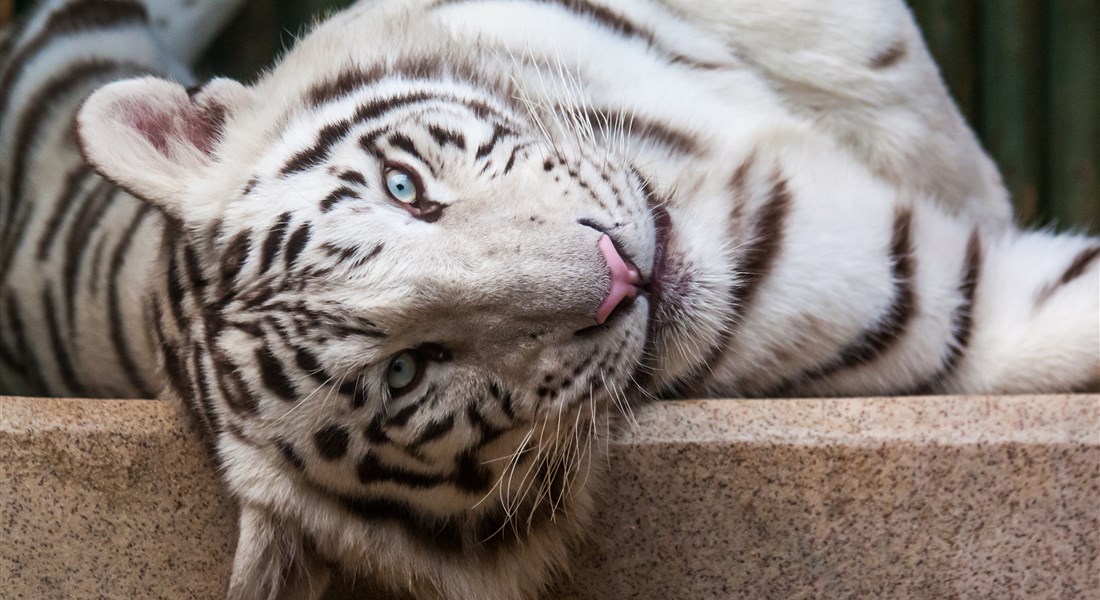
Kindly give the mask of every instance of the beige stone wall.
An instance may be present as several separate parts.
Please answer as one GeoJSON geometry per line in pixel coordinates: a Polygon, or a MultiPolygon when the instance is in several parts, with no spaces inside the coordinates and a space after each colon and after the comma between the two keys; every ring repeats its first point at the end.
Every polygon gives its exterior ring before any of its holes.
{"type": "MultiPolygon", "coordinates": [[[[1100,598],[1100,396],[999,397],[672,402],[644,410],[635,429],[612,447],[611,482],[588,549],[574,560],[574,580],[561,586],[556,596],[567,599],[872,598],[1100,598]]],[[[223,593],[235,538],[234,515],[198,445],[181,431],[172,409],[162,402],[0,398],[0,598],[214,598],[223,593]]],[[[355,597],[345,584],[331,598],[355,597]]]]}

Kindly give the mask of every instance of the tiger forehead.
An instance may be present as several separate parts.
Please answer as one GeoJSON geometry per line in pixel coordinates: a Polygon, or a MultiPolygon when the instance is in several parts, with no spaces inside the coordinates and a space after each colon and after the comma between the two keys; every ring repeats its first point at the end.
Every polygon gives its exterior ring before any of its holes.
{"type": "Polygon", "coordinates": [[[297,108],[283,119],[283,136],[311,141],[278,170],[282,177],[312,169],[328,162],[335,146],[350,138],[361,139],[372,128],[380,135],[395,126],[395,119],[408,119],[422,127],[427,127],[431,121],[446,123],[449,128],[461,125],[492,123],[513,133],[530,132],[532,128],[527,115],[516,108],[510,99],[502,100],[500,95],[469,86],[423,81],[412,81],[386,75],[379,79],[371,79],[369,74],[353,74],[348,72],[342,82],[333,83],[331,100],[323,106],[305,109],[297,108]],[[355,83],[366,82],[362,87],[355,83]]]}
{"type": "Polygon", "coordinates": [[[476,64],[463,58],[449,58],[445,61],[438,56],[426,57],[405,57],[365,67],[347,67],[335,75],[324,79],[310,86],[303,95],[304,106],[316,108],[388,79],[402,79],[410,82],[447,81],[465,83],[471,87],[491,92],[499,99],[503,100],[515,110],[522,110],[516,100],[512,82],[505,75],[493,76],[484,64],[476,64]]]}

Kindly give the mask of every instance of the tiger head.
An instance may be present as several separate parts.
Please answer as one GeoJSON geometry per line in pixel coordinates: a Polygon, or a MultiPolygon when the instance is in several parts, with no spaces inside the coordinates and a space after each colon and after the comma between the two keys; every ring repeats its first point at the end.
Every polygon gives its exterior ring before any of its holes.
{"type": "Polygon", "coordinates": [[[458,65],[408,59],[365,68],[346,65],[296,86],[275,74],[253,88],[220,78],[193,89],[152,77],[106,85],[86,102],[77,120],[82,147],[90,164],[165,215],[163,258],[149,317],[166,377],[165,395],[178,398],[208,431],[217,461],[243,510],[232,588],[241,597],[249,590],[289,587],[333,561],[447,597],[516,597],[540,586],[584,524],[601,461],[595,460],[615,413],[634,402],[652,369],[651,324],[664,215],[645,179],[610,150],[547,128],[501,79],[458,65]]]}

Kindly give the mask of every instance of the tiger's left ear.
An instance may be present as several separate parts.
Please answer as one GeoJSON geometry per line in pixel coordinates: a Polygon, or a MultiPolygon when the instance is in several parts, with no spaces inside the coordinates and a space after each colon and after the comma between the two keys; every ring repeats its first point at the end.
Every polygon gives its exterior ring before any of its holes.
{"type": "Polygon", "coordinates": [[[77,137],[86,160],[104,176],[141,198],[154,204],[177,218],[182,218],[185,207],[181,206],[183,191],[214,162],[217,148],[223,137],[226,120],[233,114],[252,105],[253,91],[230,79],[213,79],[200,88],[189,91],[177,83],[151,77],[112,82],[96,91],[85,101],[76,118],[77,137]]]}

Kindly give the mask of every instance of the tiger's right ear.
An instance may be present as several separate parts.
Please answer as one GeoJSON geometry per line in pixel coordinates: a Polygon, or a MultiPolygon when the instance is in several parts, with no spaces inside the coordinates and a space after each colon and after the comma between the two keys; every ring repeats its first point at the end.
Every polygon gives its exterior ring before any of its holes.
{"type": "Polygon", "coordinates": [[[213,79],[197,90],[189,91],[177,83],[151,77],[145,77],[111,83],[99,89],[85,101],[76,118],[77,137],[86,160],[104,176],[141,198],[151,202],[177,218],[182,218],[186,207],[180,205],[184,191],[214,163],[227,118],[253,103],[252,91],[238,82],[227,79],[213,79]]]}

